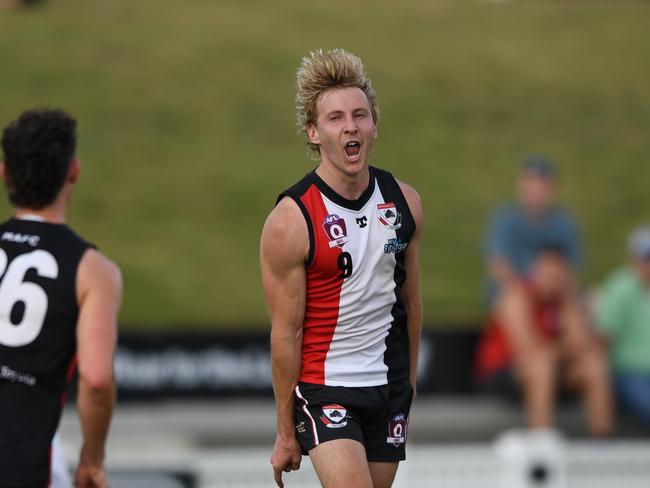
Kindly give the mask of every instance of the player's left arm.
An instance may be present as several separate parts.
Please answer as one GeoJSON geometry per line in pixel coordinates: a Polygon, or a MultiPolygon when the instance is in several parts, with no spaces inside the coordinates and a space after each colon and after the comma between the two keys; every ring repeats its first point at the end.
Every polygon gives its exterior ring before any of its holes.
{"type": "Polygon", "coordinates": [[[75,479],[75,486],[91,488],[102,488],[108,485],[104,465],[105,447],[115,399],[115,386],[113,370],[113,360],[117,339],[117,319],[122,299],[122,279],[120,269],[97,250],[89,249],[84,255],[79,265],[77,276],[77,291],[79,307],[79,314],[77,326],[77,350],[79,377],[77,401],[83,436],[83,442],[75,479]]]}
{"type": "Polygon", "coordinates": [[[420,241],[423,223],[423,215],[421,199],[418,193],[411,187],[405,183],[399,182],[400,187],[405,197],[415,222],[415,231],[405,252],[405,260],[406,278],[401,290],[401,298],[407,313],[407,327],[409,339],[410,379],[415,395],[416,389],[416,379],[419,351],[420,337],[422,329],[423,315],[423,308],[420,289],[419,270],[420,241]]]}

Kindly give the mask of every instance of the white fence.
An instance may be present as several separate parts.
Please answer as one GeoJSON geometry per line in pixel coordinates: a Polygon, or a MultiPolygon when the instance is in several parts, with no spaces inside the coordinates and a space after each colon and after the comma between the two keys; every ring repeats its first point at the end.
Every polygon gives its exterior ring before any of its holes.
{"type": "MultiPolygon", "coordinates": [[[[162,448],[145,452],[131,452],[127,450],[115,454],[110,464],[112,488],[182,488],[181,483],[163,475],[164,470],[176,470],[192,473],[196,476],[197,488],[258,488],[274,486],[268,448],[217,449],[192,453],[169,450],[162,448]]],[[[407,462],[400,467],[394,488],[500,488],[504,487],[503,472],[509,469],[497,456],[492,445],[416,445],[409,449],[407,462]]],[[[604,442],[569,442],[566,451],[566,488],[648,488],[650,484],[650,442],[604,442]]],[[[305,458],[300,471],[284,474],[285,487],[316,488],[320,486],[309,460],[305,458]]],[[[552,477],[521,483],[520,488],[537,487],[544,488],[553,486],[552,477]]]]}

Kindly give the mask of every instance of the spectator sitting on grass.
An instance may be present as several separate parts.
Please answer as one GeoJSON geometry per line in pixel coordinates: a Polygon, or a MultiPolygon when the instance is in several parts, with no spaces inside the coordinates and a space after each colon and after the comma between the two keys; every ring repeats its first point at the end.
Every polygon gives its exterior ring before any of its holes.
{"type": "Polygon", "coordinates": [[[596,317],[597,325],[608,338],[616,395],[621,406],[640,419],[650,429],[650,226],[636,230],[629,239],[630,265],[615,271],[605,282],[598,292],[596,298],[596,317]]]}
{"type": "Polygon", "coordinates": [[[488,274],[488,300],[491,305],[500,288],[513,281],[526,276],[529,272],[534,259],[542,246],[551,243],[566,250],[571,272],[578,272],[583,260],[583,253],[580,235],[576,221],[566,210],[554,204],[554,193],[557,181],[555,164],[547,158],[540,156],[532,156],[524,159],[518,183],[518,201],[499,209],[491,219],[485,243],[485,250],[488,274]]]}
{"type": "Polygon", "coordinates": [[[567,254],[564,249],[550,245],[541,248],[533,263],[527,279],[514,281],[502,288],[495,302],[490,322],[478,347],[477,368],[479,383],[486,389],[501,393],[522,392],[529,427],[535,429],[552,427],[556,392],[561,388],[578,391],[583,396],[590,433],[598,436],[611,434],[612,428],[612,400],[604,349],[601,343],[592,333],[587,323],[585,310],[580,304],[573,286],[567,254]]]}

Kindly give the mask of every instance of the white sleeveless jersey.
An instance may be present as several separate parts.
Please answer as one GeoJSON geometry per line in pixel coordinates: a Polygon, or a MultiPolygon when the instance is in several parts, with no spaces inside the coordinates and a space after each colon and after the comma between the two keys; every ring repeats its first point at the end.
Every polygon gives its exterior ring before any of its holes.
{"type": "Polygon", "coordinates": [[[409,352],[405,310],[399,298],[401,287],[406,277],[404,255],[415,228],[415,223],[398,183],[390,173],[370,166],[370,184],[358,200],[350,201],[337,194],[313,171],[297,184],[280,195],[292,197],[302,211],[309,229],[310,249],[306,265],[306,300],[300,381],[322,385],[357,387],[381,385],[409,377],[409,352]]]}

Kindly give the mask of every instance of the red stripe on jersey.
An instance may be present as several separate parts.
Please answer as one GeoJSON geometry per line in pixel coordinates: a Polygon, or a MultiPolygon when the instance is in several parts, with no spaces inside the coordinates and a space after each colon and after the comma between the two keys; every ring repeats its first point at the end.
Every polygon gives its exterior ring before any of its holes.
{"type": "Polygon", "coordinates": [[[342,274],[337,265],[338,258],[342,251],[339,247],[329,247],[329,238],[324,229],[323,224],[328,213],[320,192],[314,184],[302,195],[301,201],[308,211],[313,225],[314,241],[313,261],[307,270],[306,283],[306,302],[303,332],[302,363],[300,381],[319,384],[325,384],[325,362],[338,321],[341,290],[343,283],[342,274]]]}
{"type": "MultiPolygon", "coordinates": [[[[66,374],[66,385],[71,381],[76,371],[77,365],[77,354],[74,354],[68,366],[66,374]]],[[[67,401],[67,391],[64,389],[59,399],[62,407],[64,407],[67,401]]]]}

